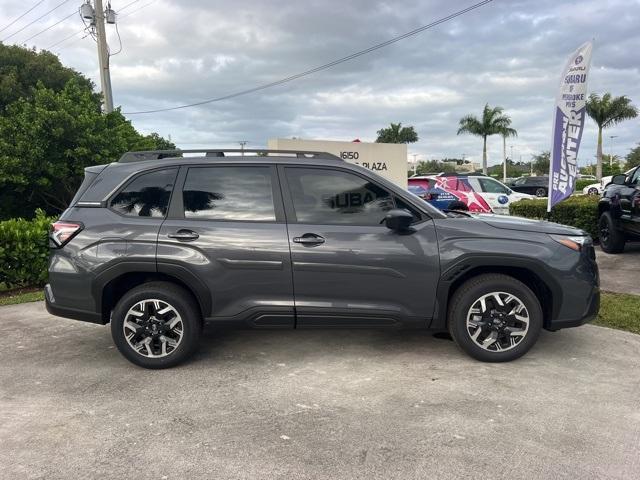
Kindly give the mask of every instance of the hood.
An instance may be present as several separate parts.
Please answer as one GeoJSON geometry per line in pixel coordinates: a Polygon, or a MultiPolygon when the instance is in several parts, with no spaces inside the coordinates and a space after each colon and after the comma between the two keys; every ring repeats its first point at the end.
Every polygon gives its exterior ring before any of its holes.
{"type": "Polygon", "coordinates": [[[587,235],[584,231],[576,228],[551,222],[540,220],[536,220],[518,217],[488,214],[476,214],[476,218],[493,227],[501,229],[551,234],[572,235],[580,236],[587,235]]]}
{"type": "Polygon", "coordinates": [[[520,200],[521,199],[533,199],[538,198],[534,195],[532,195],[519,192],[513,191],[510,195],[511,198],[520,200]]]}

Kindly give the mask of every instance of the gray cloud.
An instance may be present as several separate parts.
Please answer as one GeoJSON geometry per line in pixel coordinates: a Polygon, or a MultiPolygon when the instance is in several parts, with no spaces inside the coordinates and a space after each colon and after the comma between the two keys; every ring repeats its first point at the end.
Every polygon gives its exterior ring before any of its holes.
{"type": "MultiPolygon", "coordinates": [[[[553,100],[565,58],[584,40],[596,38],[590,90],[630,96],[640,106],[640,30],[640,1],[612,0],[553,1],[495,0],[492,4],[402,42],[298,81],[243,97],[185,110],[130,117],[136,127],[145,132],[155,131],[170,136],[182,147],[233,146],[237,140],[249,140],[253,146],[264,146],[269,137],[289,137],[374,140],[376,130],[394,121],[415,125],[422,140],[408,149],[427,158],[462,155],[479,159],[481,146],[480,139],[456,135],[458,118],[467,113],[479,114],[484,104],[501,105],[511,116],[520,136],[512,141],[516,158],[549,148],[553,100]]],[[[343,1],[189,1],[173,2],[159,0],[129,16],[123,11],[118,24],[124,46],[123,53],[112,58],[112,79],[115,101],[124,111],[168,107],[215,97],[269,82],[335,59],[417,27],[473,3],[473,0],[376,2],[367,0],[343,1]]],[[[55,47],[63,62],[90,76],[97,83],[97,60],[94,43],[90,37],[55,47]]],[[[623,155],[640,140],[638,118],[606,131],[605,151],[623,155]]],[[[33,40],[35,46],[42,49],[82,27],[79,19],[72,18],[33,40]]],[[[580,157],[582,165],[593,158],[597,131],[589,120],[580,157]]],[[[25,10],[23,1],[3,0],[3,10],[9,19],[25,10]]],[[[489,144],[490,164],[501,161],[501,139],[494,137],[489,144]]],[[[17,42],[38,31],[35,25],[16,38],[17,42]]],[[[111,3],[116,12],[131,0],[115,0],[111,3]]],[[[117,46],[113,28],[109,27],[111,46],[117,46]]],[[[128,11],[148,3],[142,0],[128,11]]]]}

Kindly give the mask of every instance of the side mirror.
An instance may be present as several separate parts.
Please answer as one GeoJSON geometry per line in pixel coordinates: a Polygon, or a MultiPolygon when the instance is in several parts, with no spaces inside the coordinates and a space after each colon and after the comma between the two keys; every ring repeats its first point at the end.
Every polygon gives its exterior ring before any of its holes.
{"type": "Polygon", "coordinates": [[[624,174],[617,174],[612,177],[611,183],[617,185],[625,185],[626,183],[626,175],[624,174]]]}
{"type": "Polygon", "coordinates": [[[413,215],[406,210],[402,209],[393,209],[388,211],[385,217],[385,223],[388,228],[394,231],[407,231],[410,227],[413,220],[413,215]]]}

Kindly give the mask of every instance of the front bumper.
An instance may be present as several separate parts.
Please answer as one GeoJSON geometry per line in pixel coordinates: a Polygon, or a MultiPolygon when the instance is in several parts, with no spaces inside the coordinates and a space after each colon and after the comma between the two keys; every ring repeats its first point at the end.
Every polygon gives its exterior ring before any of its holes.
{"type": "Polygon", "coordinates": [[[594,320],[598,315],[600,304],[600,288],[595,286],[590,296],[590,301],[587,302],[587,306],[583,314],[576,318],[556,319],[551,321],[546,330],[555,331],[562,329],[581,326],[594,320]]]}

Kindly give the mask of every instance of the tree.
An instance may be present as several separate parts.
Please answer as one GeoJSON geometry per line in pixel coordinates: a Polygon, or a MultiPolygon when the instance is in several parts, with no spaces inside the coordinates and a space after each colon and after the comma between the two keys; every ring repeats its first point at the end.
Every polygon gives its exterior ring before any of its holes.
{"type": "Polygon", "coordinates": [[[614,97],[608,92],[601,97],[597,93],[592,93],[586,103],[586,112],[594,121],[598,127],[597,158],[596,177],[599,181],[602,177],[602,130],[611,127],[625,120],[631,119],[636,117],[638,113],[638,109],[631,104],[631,100],[625,96],[614,97]]]}
{"type": "MultiPolygon", "coordinates": [[[[419,175],[438,173],[444,172],[447,173],[455,172],[455,167],[453,163],[449,162],[442,162],[435,160],[431,160],[427,161],[420,161],[416,168],[416,174],[419,175]]],[[[409,172],[412,174],[414,172],[409,172]]]]}
{"type": "Polygon", "coordinates": [[[404,143],[413,143],[418,141],[418,135],[413,126],[403,127],[401,123],[396,123],[398,124],[391,123],[389,127],[381,129],[376,132],[378,136],[376,140],[377,143],[393,143],[397,144],[404,143]]]}
{"type": "MultiPolygon", "coordinates": [[[[3,193],[1,197],[14,196],[13,206],[18,204],[32,215],[35,208],[42,207],[50,214],[58,213],[67,207],[84,176],[84,167],[91,165],[102,164],[114,161],[123,153],[129,150],[155,149],[159,143],[166,147],[166,141],[157,135],[143,136],[117,111],[105,115],[101,113],[99,98],[81,82],[71,79],[59,93],[38,83],[31,97],[24,97],[8,105],[0,118],[0,187],[3,193]]],[[[17,215],[2,210],[1,215],[17,215]]]]}
{"type": "Polygon", "coordinates": [[[626,157],[626,164],[625,169],[628,170],[639,165],[640,165],[640,144],[639,144],[629,152],[626,157]]]}
{"type": "Polygon", "coordinates": [[[486,103],[480,120],[475,115],[467,115],[460,119],[459,124],[458,135],[463,134],[472,134],[483,138],[483,173],[487,175],[487,137],[496,134],[502,134],[509,129],[516,131],[511,128],[511,120],[507,115],[503,114],[503,108],[499,106],[492,108],[486,103]]]}
{"type": "Polygon", "coordinates": [[[545,151],[540,154],[532,156],[533,170],[536,174],[543,175],[548,175],[550,166],[550,151],[545,151]]]}
{"type": "Polygon", "coordinates": [[[85,88],[89,90],[94,89],[91,81],[72,69],[64,67],[60,62],[57,56],[47,51],[38,52],[17,46],[7,46],[0,43],[0,114],[11,103],[21,98],[31,95],[39,81],[45,87],[57,92],[61,91],[69,80],[75,79],[85,88]]]}

